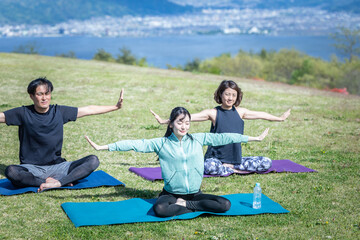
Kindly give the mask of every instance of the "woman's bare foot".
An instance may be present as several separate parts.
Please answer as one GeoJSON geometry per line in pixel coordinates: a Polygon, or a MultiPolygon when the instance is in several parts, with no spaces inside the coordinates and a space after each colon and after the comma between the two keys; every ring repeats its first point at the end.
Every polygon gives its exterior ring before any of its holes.
{"type": "Polygon", "coordinates": [[[221,164],[225,167],[228,167],[235,170],[234,167],[234,165],[232,164],[227,163],[223,163],[221,164]]]}
{"type": "Polygon", "coordinates": [[[178,198],[175,204],[185,207],[186,207],[186,201],[184,199],[180,198],[178,198]]]}
{"type": "Polygon", "coordinates": [[[235,169],[233,164],[223,163],[223,166],[228,167],[234,170],[234,173],[240,173],[238,174],[247,173],[251,173],[248,171],[246,171],[235,169]]]}

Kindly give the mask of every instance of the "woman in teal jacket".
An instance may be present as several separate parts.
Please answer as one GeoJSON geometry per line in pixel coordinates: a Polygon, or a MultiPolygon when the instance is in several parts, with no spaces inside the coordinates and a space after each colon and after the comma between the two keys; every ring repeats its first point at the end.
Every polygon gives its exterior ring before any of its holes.
{"type": "MultiPolygon", "coordinates": [[[[220,105],[211,109],[206,109],[198,113],[192,114],[191,121],[194,122],[211,121],[210,133],[235,133],[244,134],[244,119],[250,120],[261,119],[271,121],[285,121],[290,115],[291,109],[288,109],[282,116],[278,117],[268,113],[250,110],[239,106],[242,101],[243,93],[237,83],[231,80],[223,80],[218,87],[214,94],[214,100],[220,105]]],[[[204,174],[227,176],[232,173],[257,172],[266,172],[272,165],[272,161],[270,158],[261,156],[242,156],[242,148],[241,143],[235,143],[222,146],[209,146],[205,154],[204,169],[204,174]]],[[[150,110],[160,124],[168,124],[169,120],[167,119],[163,119],[153,111],[150,110]]]]}
{"type": "Polygon", "coordinates": [[[184,108],[178,107],[172,110],[167,130],[164,137],[160,138],[136,140],[125,140],[110,144],[101,146],[98,145],[85,136],[88,141],[96,150],[125,151],[133,150],[137,152],[145,152],[143,153],[155,152],[159,157],[161,168],[162,176],[164,180],[164,188],[153,207],[156,215],[160,217],[166,217],[173,216],[195,211],[224,212],[230,209],[231,203],[227,199],[219,196],[207,194],[203,194],[200,190],[204,170],[203,149],[203,145],[217,146],[226,144],[253,141],[261,141],[268,134],[268,128],[258,137],[252,137],[234,133],[201,133],[189,134],[191,117],[189,112],[184,108]]]}

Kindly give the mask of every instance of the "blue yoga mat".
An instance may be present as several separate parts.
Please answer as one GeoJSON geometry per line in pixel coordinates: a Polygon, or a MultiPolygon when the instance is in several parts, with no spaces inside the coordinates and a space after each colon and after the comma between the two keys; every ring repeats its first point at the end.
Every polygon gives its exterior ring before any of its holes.
{"type": "Polygon", "coordinates": [[[104,225],[147,222],[156,222],[173,220],[178,219],[182,220],[195,218],[203,214],[221,215],[225,216],[248,215],[252,215],[268,213],[273,214],[286,213],[290,212],[285,209],[279,204],[270,199],[266,195],[262,194],[262,207],[259,209],[253,209],[252,206],[253,194],[233,194],[229,195],[222,195],[231,201],[231,206],[230,210],[224,213],[198,212],[194,212],[172,217],[162,218],[155,216],[155,214],[152,207],[156,200],[157,199],[147,199],[135,198],[127,200],[115,202],[87,202],[79,203],[67,202],[62,204],[61,206],[69,218],[76,227],[85,226],[104,225]]]}
{"type": "MultiPolygon", "coordinates": [[[[45,191],[49,190],[58,189],[75,189],[90,188],[104,186],[114,186],[125,185],[125,184],[103,171],[99,170],[92,173],[89,176],[74,183],[74,186],[63,186],[65,187],[46,189],[45,191]]],[[[0,195],[7,195],[5,196],[20,194],[30,192],[37,192],[38,187],[32,187],[18,188],[13,185],[8,179],[0,179],[0,195]]]]}

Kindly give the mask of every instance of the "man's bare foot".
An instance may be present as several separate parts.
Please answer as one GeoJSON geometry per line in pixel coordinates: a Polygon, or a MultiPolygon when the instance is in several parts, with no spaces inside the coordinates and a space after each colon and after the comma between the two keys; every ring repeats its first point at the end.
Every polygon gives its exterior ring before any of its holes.
{"type": "Polygon", "coordinates": [[[59,180],[57,180],[51,177],[49,177],[44,181],[47,183],[55,182],[59,180]]]}
{"type": "Polygon", "coordinates": [[[186,207],[186,201],[184,199],[180,198],[178,198],[175,204],[185,207],[186,207]]]}
{"type": "Polygon", "coordinates": [[[45,183],[42,183],[39,188],[38,191],[39,192],[40,192],[46,189],[50,188],[54,188],[61,187],[61,183],[57,180],[53,178],[50,177],[46,179],[45,183]]]}

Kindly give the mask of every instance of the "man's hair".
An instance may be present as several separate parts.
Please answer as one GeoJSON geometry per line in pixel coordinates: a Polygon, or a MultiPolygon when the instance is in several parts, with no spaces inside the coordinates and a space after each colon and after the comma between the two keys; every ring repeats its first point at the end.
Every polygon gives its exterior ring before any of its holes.
{"type": "Polygon", "coordinates": [[[43,85],[47,86],[47,92],[52,92],[53,90],[53,86],[51,82],[44,77],[40,77],[30,82],[28,86],[27,91],[29,94],[34,95],[38,86],[43,85]]]}
{"type": "Polygon", "coordinates": [[[230,88],[236,91],[237,93],[237,98],[234,105],[235,105],[235,107],[239,106],[242,100],[243,94],[243,93],[236,83],[234,81],[230,80],[223,80],[217,89],[214,94],[214,99],[218,104],[222,104],[222,100],[221,97],[224,91],[228,88],[230,88]]]}

